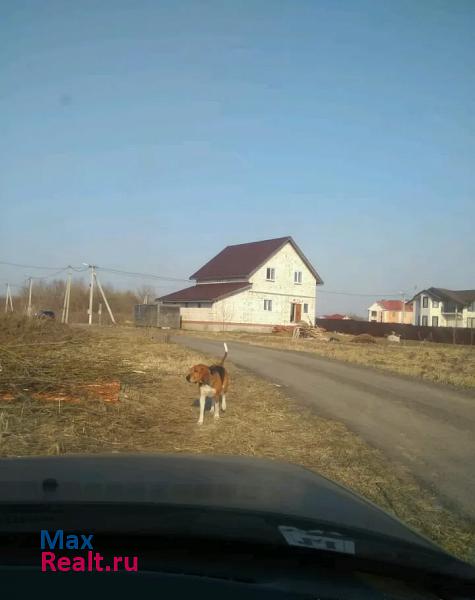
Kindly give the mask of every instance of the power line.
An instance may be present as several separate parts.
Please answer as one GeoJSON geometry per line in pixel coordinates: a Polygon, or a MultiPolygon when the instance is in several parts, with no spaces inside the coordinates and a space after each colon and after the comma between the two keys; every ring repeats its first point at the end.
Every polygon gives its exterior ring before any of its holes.
{"type": "Polygon", "coordinates": [[[2,265],[11,266],[15,267],[24,268],[44,270],[58,270],[61,268],[57,267],[49,267],[33,265],[29,265],[0,261],[1,266],[2,265]]]}
{"type": "Polygon", "coordinates": [[[97,269],[107,273],[118,274],[127,276],[136,277],[155,279],[164,281],[175,282],[189,282],[189,279],[181,278],[175,278],[171,277],[152,274],[133,272],[125,271],[117,269],[113,269],[105,267],[97,267],[97,269]]]}
{"type": "MultiPolygon", "coordinates": [[[[52,274],[43,276],[34,276],[33,279],[40,279],[53,276],[63,272],[68,269],[71,269],[76,272],[84,272],[88,270],[88,267],[73,267],[69,265],[66,267],[49,267],[43,266],[22,264],[3,261],[0,261],[0,265],[10,266],[14,267],[32,269],[49,270],[57,272],[52,274]]],[[[118,274],[133,277],[138,277],[154,279],[173,282],[189,282],[189,279],[181,278],[177,278],[147,273],[134,272],[104,267],[95,267],[102,271],[113,274],[118,274]]]]}
{"type": "Polygon", "coordinates": [[[27,279],[40,280],[50,278],[58,275],[68,270],[67,268],[63,268],[53,273],[43,276],[32,276],[27,279]]]}
{"type": "MultiPolygon", "coordinates": [[[[126,276],[131,277],[181,283],[190,283],[190,280],[185,278],[177,278],[147,273],[136,272],[104,267],[95,266],[97,269],[106,273],[126,276]]],[[[61,268],[55,267],[43,267],[32,265],[27,265],[0,261],[0,265],[5,265],[24,268],[51,270],[56,272],[43,276],[33,276],[32,279],[45,279],[62,273],[68,269],[71,269],[76,272],[84,272],[88,270],[88,267],[74,267],[70,266],[61,268]]],[[[399,296],[402,292],[368,293],[362,293],[339,291],[333,291],[322,289],[318,289],[318,293],[358,297],[382,297],[395,295],[399,296]]]]}
{"type": "Polygon", "coordinates": [[[333,291],[318,289],[317,293],[325,293],[330,294],[341,295],[361,297],[375,297],[396,296],[401,296],[401,291],[397,292],[375,293],[370,294],[364,293],[355,293],[351,292],[333,291]]]}
{"type": "Polygon", "coordinates": [[[13,288],[23,288],[24,286],[24,284],[12,284],[7,281],[1,281],[0,284],[4,285],[8,285],[13,288]]]}
{"type": "Polygon", "coordinates": [[[41,276],[32,276],[26,279],[30,279],[38,280],[50,278],[70,270],[77,272],[84,272],[88,270],[88,268],[87,267],[79,268],[73,267],[69,265],[69,266],[63,268],[58,270],[53,273],[47,275],[41,276]]]}

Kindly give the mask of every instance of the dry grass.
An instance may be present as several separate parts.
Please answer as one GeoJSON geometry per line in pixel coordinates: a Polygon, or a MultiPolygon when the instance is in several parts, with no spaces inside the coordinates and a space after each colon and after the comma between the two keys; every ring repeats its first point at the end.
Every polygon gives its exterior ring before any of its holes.
{"type": "Polygon", "coordinates": [[[376,344],[355,344],[351,342],[354,337],[340,334],[330,334],[340,340],[336,343],[313,339],[292,340],[288,334],[262,334],[231,332],[220,333],[183,331],[184,334],[215,339],[234,340],[272,348],[311,352],[321,356],[372,367],[434,382],[446,384],[465,389],[475,388],[475,347],[431,343],[405,342],[399,344],[389,343],[383,338],[375,338],[376,344]]]}
{"type": "MultiPolygon", "coordinates": [[[[16,399],[0,403],[0,455],[9,456],[79,453],[122,452],[174,452],[245,455],[278,459],[307,467],[346,486],[374,502],[458,556],[473,560],[475,532],[471,526],[439,506],[435,498],[421,488],[405,469],[389,462],[380,452],[369,447],[340,423],[320,418],[296,404],[273,385],[236,368],[232,364],[228,365],[233,383],[229,396],[228,410],[217,423],[207,413],[202,428],[197,426],[197,389],[184,381],[184,375],[190,365],[207,358],[176,345],[163,343],[145,331],[123,328],[89,331],[53,330],[53,343],[49,343],[48,330],[39,333],[44,345],[25,345],[25,341],[4,334],[0,339],[0,357],[3,367],[0,377],[0,390],[7,387],[16,399]],[[110,403],[83,397],[76,384],[94,381],[106,382],[117,379],[121,382],[120,402],[110,403]],[[73,394],[76,388],[77,402],[51,402],[34,399],[30,389],[47,384],[52,391],[57,373],[73,394]],[[45,366],[48,370],[44,381],[38,381],[45,366]],[[239,399],[234,396],[233,389],[239,389],[239,399]]],[[[28,334],[38,340],[38,330],[28,334]]]]}

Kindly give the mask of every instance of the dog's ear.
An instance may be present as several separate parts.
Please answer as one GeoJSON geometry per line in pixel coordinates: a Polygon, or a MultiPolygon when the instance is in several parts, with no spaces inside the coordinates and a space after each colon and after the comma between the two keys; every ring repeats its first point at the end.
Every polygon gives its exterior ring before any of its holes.
{"type": "Polygon", "coordinates": [[[209,368],[204,365],[200,365],[200,380],[202,383],[209,384],[210,380],[210,372],[209,368]]]}

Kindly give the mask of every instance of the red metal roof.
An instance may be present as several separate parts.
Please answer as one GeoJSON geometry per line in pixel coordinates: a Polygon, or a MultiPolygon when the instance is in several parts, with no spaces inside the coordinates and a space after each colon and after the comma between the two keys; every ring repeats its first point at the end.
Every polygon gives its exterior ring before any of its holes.
{"type": "MultiPolygon", "coordinates": [[[[401,300],[381,300],[377,302],[384,310],[393,311],[402,311],[403,304],[401,300]]],[[[413,308],[412,304],[406,302],[405,311],[408,312],[412,312],[413,308]]]]}
{"type": "Polygon", "coordinates": [[[190,277],[198,281],[204,281],[226,279],[248,279],[262,264],[287,243],[290,242],[317,280],[317,283],[323,283],[318,274],[294,241],[290,236],[230,246],[225,248],[190,277]]]}
{"type": "Polygon", "coordinates": [[[161,297],[158,299],[163,302],[211,302],[251,287],[248,282],[234,282],[230,283],[202,284],[180,290],[161,297]]]}

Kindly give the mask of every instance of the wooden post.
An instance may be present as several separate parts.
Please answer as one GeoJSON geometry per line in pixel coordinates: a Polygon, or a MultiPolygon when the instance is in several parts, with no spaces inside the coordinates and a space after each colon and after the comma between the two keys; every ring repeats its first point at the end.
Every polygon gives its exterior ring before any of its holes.
{"type": "Polygon", "coordinates": [[[99,303],[98,312],[98,316],[99,326],[103,325],[102,324],[102,303],[99,303]]]}

